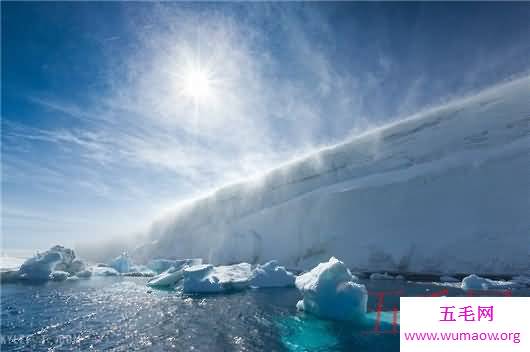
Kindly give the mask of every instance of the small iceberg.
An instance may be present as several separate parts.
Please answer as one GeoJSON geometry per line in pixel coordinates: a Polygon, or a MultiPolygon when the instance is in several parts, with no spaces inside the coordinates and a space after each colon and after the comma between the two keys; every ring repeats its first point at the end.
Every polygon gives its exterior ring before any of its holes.
{"type": "Polygon", "coordinates": [[[9,282],[21,281],[40,282],[51,280],[58,281],[62,281],[71,276],[75,275],[79,272],[85,269],[85,264],[79,259],[77,259],[73,250],[62,246],[56,245],[43,253],[39,253],[24,262],[17,271],[13,271],[8,274],[2,276],[2,281],[9,282]]]}
{"type": "Polygon", "coordinates": [[[166,271],[172,267],[181,267],[184,265],[192,266],[195,265],[199,265],[203,263],[202,258],[192,258],[190,259],[173,260],[171,259],[154,259],[149,261],[147,265],[148,268],[159,274],[166,271]]]}
{"type": "Polygon", "coordinates": [[[461,288],[464,290],[482,290],[497,289],[497,290],[514,288],[518,286],[516,282],[508,281],[501,281],[493,280],[481,277],[475,274],[471,274],[462,280],[461,288]]]}
{"type": "Polygon", "coordinates": [[[297,308],[322,318],[336,320],[361,320],[365,318],[368,297],[366,288],[364,285],[356,283],[357,279],[350,271],[342,261],[333,257],[327,262],[321,263],[310,271],[297,277],[295,282],[296,286],[300,291],[303,297],[297,304],[297,308]]]}
{"type": "Polygon", "coordinates": [[[251,265],[247,263],[234,264],[236,265],[219,266],[215,267],[210,264],[205,264],[188,267],[183,269],[183,293],[215,293],[238,290],[244,289],[248,287],[252,274],[251,265]]]}
{"type": "Polygon", "coordinates": [[[120,273],[129,273],[133,264],[126,251],[123,254],[117,257],[113,260],[111,261],[110,266],[120,273]]]}
{"type": "Polygon", "coordinates": [[[99,266],[94,266],[96,267],[92,267],[91,270],[93,276],[118,276],[120,273],[115,269],[111,267],[99,266]]]}
{"type": "Polygon", "coordinates": [[[294,274],[286,270],[284,266],[279,266],[277,261],[273,260],[261,265],[259,265],[253,270],[251,279],[250,280],[250,286],[258,288],[285,287],[290,287],[294,286],[296,277],[294,274]]]}
{"type": "Polygon", "coordinates": [[[195,259],[173,260],[168,260],[160,259],[156,260],[154,265],[152,260],[148,266],[148,267],[153,268],[163,268],[166,264],[171,263],[172,265],[167,269],[163,272],[151,279],[147,284],[148,286],[153,287],[168,287],[173,286],[180,281],[183,277],[183,270],[189,267],[202,264],[202,259],[194,258],[195,259]]]}

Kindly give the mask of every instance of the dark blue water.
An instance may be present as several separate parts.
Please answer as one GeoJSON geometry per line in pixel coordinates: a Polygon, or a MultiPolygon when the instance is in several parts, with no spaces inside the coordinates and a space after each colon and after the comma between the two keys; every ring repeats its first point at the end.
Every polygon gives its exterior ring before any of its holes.
{"type": "MultiPolygon", "coordinates": [[[[32,351],[103,350],[126,351],[144,350],[165,351],[169,350],[182,351],[399,351],[399,335],[393,333],[391,324],[382,322],[379,332],[375,332],[373,324],[358,325],[320,320],[296,311],[295,305],[300,296],[296,289],[264,289],[217,295],[186,296],[176,291],[149,290],[145,285],[146,278],[94,278],[86,281],[55,283],[51,282],[38,286],[15,284],[1,285],[1,330],[3,351],[32,351]]],[[[401,295],[419,296],[443,289],[438,286],[397,281],[366,281],[369,291],[401,292],[401,295]]],[[[389,311],[399,304],[399,296],[395,295],[386,295],[383,308],[389,311]]],[[[374,311],[378,297],[371,295],[369,301],[369,308],[374,311]]],[[[449,295],[464,295],[460,289],[449,288],[449,295]]],[[[527,289],[515,294],[530,295],[527,289]]]]}

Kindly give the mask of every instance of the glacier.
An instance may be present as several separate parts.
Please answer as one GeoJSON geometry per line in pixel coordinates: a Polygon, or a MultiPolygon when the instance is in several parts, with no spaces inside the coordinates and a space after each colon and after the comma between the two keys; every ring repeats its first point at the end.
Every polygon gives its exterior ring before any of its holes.
{"type": "Polygon", "coordinates": [[[349,268],[360,271],[417,272],[519,273],[527,271],[530,251],[530,215],[530,75],[497,85],[472,96],[464,97],[359,135],[343,143],[324,148],[297,160],[285,164],[261,176],[223,187],[208,195],[185,203],[153,224],[144,243],[134,251],[135,258],[147,261],[152,258],[181,258],[198,257],[216,265],[244,262],[255,264],[275,259],[285,264],[287,268],[308,269],[332,256],[340,257],[349,268]]]}

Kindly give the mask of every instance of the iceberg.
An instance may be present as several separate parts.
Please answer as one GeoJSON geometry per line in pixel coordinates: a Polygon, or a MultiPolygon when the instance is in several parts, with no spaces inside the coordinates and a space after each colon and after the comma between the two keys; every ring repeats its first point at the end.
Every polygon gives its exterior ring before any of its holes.
{"type": "Polygon", "coordinates": [[[158,260],[150,262],[150,267],[161,268],[167,264],[171,262],[172,266],[149,281],[146,285],[153,287],[167,287],[175,285],[179,281],[183,278],[183,270],[191,266],[198,265],[202,264],[202,259],[196,259],[172,260],[158,260]]]}
{"type": "Polygon", "coordinates": [[[252,274],[251,265],[247,263],[234,264],[236,265],[219,266],[215,267],[210,264],[195,265],[190,267],[184,268],[183,273],[183,293],[216,293],[243,289],[248,287],[252,274]]]}
{"type": "Polygon", "coordinates": [[[250,281],[250,286],[253,287],[263,288],[272,287],[289,287],[294,286],[295,280],[296,279],[295,275],[290,272],[286,270],[284,266],[279,266],[277,261],[273,260],[262,265],[258,265],[252,272],[252,277],[250,281]]]}
{"type": "Polygon", "coordinates": [[[92,274],[94,276],[118,276],[120,273],[116,270],[114,268],[108,267],[97,266],[91,268],[92,274]]]}
{"type": "Polygon", "coordinates": [[[487,279],[479,276],[475,274],[471,274],[471,275],[465,277],[462,281],[462,289],[465,290],[486,290],[490,287],[491,283],[492,280],[487,279]]]}
{"type": "Polygon", "coordinates": [[[79,278],[90,278],[92,275],[92,271],[87,269],[84,270],[79,272],[75,275],[79,278]]]}
{"type": "Polygon", "coordinates": [[[52,281],[63,281],[69,278],[70,276],[71,275],[67,272],[59,270],[55,270],[57,271],[53,271],[49,276],[49,279],[52,281]]]}
{"type": "Polygon", "coordinates": [[[191,259],[172,260],[170,259],[156,259],[148,261],[147,267],[157,273],[161,273],[167,270],[172,267],[183,267],[184,264],[190,266],[202,264],[203,262],[201,258],[193,258],[191,259]]]}
{"type": "Polygon", "coordinates": [[[38,254],[24,262],[18,271],[17,277],[22,280],[35,281],[46,281],[50,279],[57,280],[64,275],[58,272],[64,272],[69,275],[74,275],[79,271],[84,269],[84,263],[80,260],[76,258],[74,250],[57,245],[42,253],[38,254]]]}
{"type": "Polygon", "coordinates": [[[147,285],[151,287],[165,287],[174,286],[177,282],[181,280],[183,276],[183,269],[176,269],[175,267],[171,267],[162,273],[156,276],[149,281],[147,285]]]}
{"type": "Polygon", "coordinates": [[[132,266],[132,262],[128,256],[128,255],[125,251],[123,254],[117,257],[110,263],[110,267],[114,268],[117,272],[122,273],[128,273],[130,270],[132,266]]]}
{"type": "Polygon", "coordinates": [[[303,297],[297,304],[297,309],[313,314],[321,318],[336,320],[363,320],[366,313],[368,295],[365,285],[356,283],[357,278],[353,276],[345,264],[334,257],[331,257],[328,262],[321,263],[310,271],[297,277],[295,282],[296,286],[300,291],[303,297]]]}

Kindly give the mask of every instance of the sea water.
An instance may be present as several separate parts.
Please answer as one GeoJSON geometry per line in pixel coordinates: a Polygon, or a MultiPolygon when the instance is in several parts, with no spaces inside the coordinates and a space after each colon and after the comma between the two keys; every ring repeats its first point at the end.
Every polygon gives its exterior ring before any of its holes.
{"type": "MultiPolygon", "coordinates": [[[[295,306],[301,295],[295,288],[267,289],[253,289],[227,294],[205,295],[185,295],[177,290],[154,290],[145,286],[147,278],[108,277],[70,282],[50,282],[39,285],[17,284],[4,284],[1,288],[1,333],[2,351],[95,350],[133,351],[137,350],[174,351],[399,351],[399,336],[392,325],[393,309],[399,307],[399,295],[417,296],[428,295],[446,287],[450,296],[465,295],[463,291],[457,288],[440,286],[430,283],[418,283],[395,280],[378,281],[368,280],[364,281],[370,293],[368,306],[374,318],[380,292],[388,292],[384,299],[383,310],[387,311],[377,329],[370,321],[362,325],[321,320],[297,311],[295,306]]],[[[530,289],[513,290],[514,295],[529,296],[530,289]]]]}

